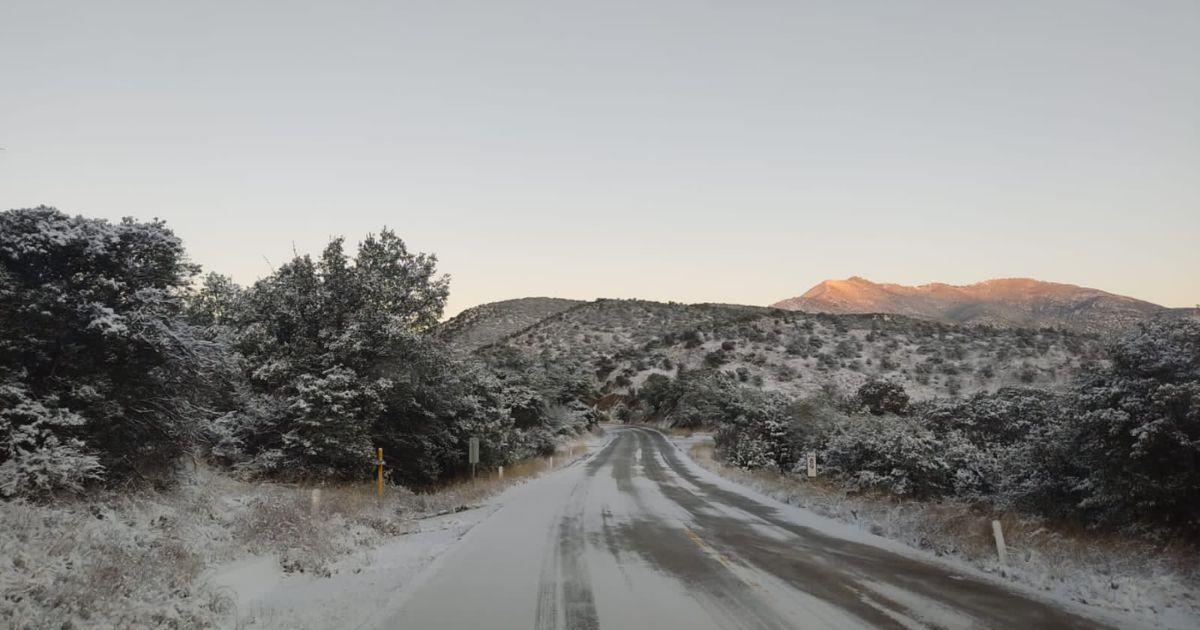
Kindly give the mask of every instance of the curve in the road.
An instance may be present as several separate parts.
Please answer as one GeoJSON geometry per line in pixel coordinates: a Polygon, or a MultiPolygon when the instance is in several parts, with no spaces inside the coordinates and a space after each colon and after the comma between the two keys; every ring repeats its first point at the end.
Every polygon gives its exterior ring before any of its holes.
{"type": "Polygon", "coordinates": [[[699,469],[656,430],[629,427],[612,430],[613,437],[582,462],[512,490],[494,515],[476,527],[380,628],[533,628],[537,630],[662,627],[771,629],[798,628],[1097,628],[1105,625],[1077,611],[969,572],[889,549],[864,534],[839,536],[799,509],[775,503],[699,469]]]}

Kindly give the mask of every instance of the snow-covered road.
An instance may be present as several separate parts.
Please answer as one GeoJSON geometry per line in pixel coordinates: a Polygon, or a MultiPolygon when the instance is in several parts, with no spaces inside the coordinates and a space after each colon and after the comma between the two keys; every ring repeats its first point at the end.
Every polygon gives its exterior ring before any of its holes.
{"type": "Polygon", "coordinates": [[[597,628],[913,628],[1091,628],[1105,625],[1068,606],[1011,588],[974,571],[941,563],[910,549],[780,503],[726,481],[697,466],[658,432],[639,428],[611,428],[611,439],[571,466],[508,492],[503,507],[469,532],[455,549],[440,558],[402,598],[374,616],[367,627],[417,629],[448,628],[578,629],[597,628]]]}

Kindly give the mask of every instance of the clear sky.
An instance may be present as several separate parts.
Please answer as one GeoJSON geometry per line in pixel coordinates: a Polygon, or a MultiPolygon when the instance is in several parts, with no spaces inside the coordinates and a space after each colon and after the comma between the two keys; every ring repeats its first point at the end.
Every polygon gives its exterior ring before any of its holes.
{"type": "Polygon", "coordinates": [[[317,252],[333,234],[357,237],[388,224],[416,250],[436,252],[453,279],[450,313],[478,303],[520,296],[616,297],[765,304],[800,293],[824,278],[860,275],[877,281],[966,283],[994,277],[1027,276],[1090,286],[1178,307],[1200,303],[1200,1],[948,2],[517,1],[135,2],[2,0],[0,4],[0,176],[0,209],[45,204],[88,216],[163,218],[184,238],[195,261],[248,284],[295,252],[317,252]]]}

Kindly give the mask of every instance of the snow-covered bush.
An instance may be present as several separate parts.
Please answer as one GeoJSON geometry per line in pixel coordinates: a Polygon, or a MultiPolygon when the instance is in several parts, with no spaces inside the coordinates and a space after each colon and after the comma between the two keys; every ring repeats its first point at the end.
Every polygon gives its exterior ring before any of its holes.
{"type": "Polygon", "coordinates": [[[779,470],[776,461],[781,445],[780,435],[784,428],[776,421],[767,421],[762,423],[730,424],[723,425],[717,430],[716,438],[721,454],[731,465],[745,469],[757,469],[762,468],[779,470]]]}
{"type": "Polygon", "coordinates": [[[672,426],[686,428],[725,423],[740,416],[753,417],[755,412],[752,407],[761,403],[761,392],[740,383],[737,374],[704,370],[684,372],[674,379],[660,374],[651,375],[636,394],[634,402],[644,407],[646,416],[651,419],[668,421],[672,426]]]}
{"type": "Polygon", "coordinates": [[[1071,400],[1065,395],[1039,389],[1007,387],[991,393],[980,393],[966,399],[938,399],[917,406],[917,414],[925,425],[940,433],[960,431],[978,445],[1009,444],[1025,439],[1033,429],[1057,422],[1072,414],[1071,400]]]}
{"type": "Polygon", "coordinates": [[[840,420],[835,410],[819,401],[808,400],[794,401],[776,393],[765,394],[749,388],[743,388],[739,415],[724,420],[719,426],[714,436],[715,444],[722,456],[732,464],[744,469],[765,468],[788,472],[804,461],[805,453],[824,443],[831,427],[840,420]]]}
{"type": "Polygon", "coordinates": [[[1079,392],[1080,416],[1074,429],[1074,447],[1080,471],[1074,483],[1082,496],[1080,507],[1096,518],[1121,525],[1140,520],[1151,520],[1200,533],[1200,408],[1200,321],[1182,318],[1155,320],[1140,325],[1113,345],[1111,368],[1096,374],[1079,392]]]}
{"type": "Polygon", "coordinates": [[[0,212],[0,348],[0,382],[5,383],[0,441],[0,464],[4,471],[4,494],[33,494],[54,487],[73,488],[102,474],[110,478],[148,477],[171,467],[192,442],[204,413],[195,403],[205,388],[202,376],[219,357],[219,349],[181,319],[182,295],[197,268],[188,262],[181,241],[161,222],[138,223],[128,218],[118,223],[66,215],[50,207],[0,212]]]}
{"type": "Polygon", "coordinates": [[[103,469],[97,456],[89,453],[81,440],[68,436],[73,428],[83,425],[87,420],[69,410],[48,408],[40,401],[30,399],[27,392],[18,383],[0,384],[0,463],[0,497],[28,496],[45,498],[59,491],[80,491],[86,482],[101,478],[103,469]]]}
{"type": "Polygon", "coordinates": [[[1077,430],[1076,413],[1072,407],[1063,407],[1063,416],[1047,418],[1043,424],[1031,426],[1023,438],[1013,443],[996,445],[986,451],[994,460],[994,477],[998,480],[996,492],[987,498],[998,505],[1016,508],[1026,512],[1068,519],[1078,518],[1081,495],[1078,480],[1080,472],[1078,456],[1074,446],[1077,430]]]}
{"type": "Polygon", "coordinates": [[[556,433],[549,429],[540,427],[531,430],[520,432],[514,440],[514,455],[518,458],[537,456],[549,456],[556,452],[558,437],[556,433]]]}
{"type": "Polygon", "coordinates": [[[676,427],[697,427],[713,423],[722,423],[738,417],[753,414],[746,406],[752,395],[750,390],[738,384],[736,379],[724,373],[689,372],[674,381],[674,387],[671,398],[668,402],[669,407],[662,416],[676,427]]]}
{"type": "Polygon", "coordinates": [[[947,440],[965,440],[975,452],[975,456],[960,461],[959,480],[955,493],[964,498],[1059,516],[1070,516],[1078,500],[1068,490],[1068,480],[1075,466],[1069,435],[1076,413],[1072,396],[1030,388],[1003,388],[995,392],[977,394],[967,399],[940,399],[917,405],[915,417],[927,428],[947,440]]]}
{"type": "Polygon", "coordinates": [[[538,392],[528,385],[523,383],[516,383],[505,387],[502,392],[502,403],[504,408],[513,419],[516,427],[524,429],[540,426],[544,423],[547,412],[547,402],[538,392]]]}
{"type": "Polygon", "coordinates": [[[888,413],[903,415],[908,411],[910,400],[902,385],[886,381],[876,380],[869,380],[857,390],[857,401],[871,413],[877,415],[888,413]]]}
{"type": "Polygon", "coordinates": [[[895,416],[857,416],[849,419],[830,435],[820,455],[826,469],[833,474],[846,477],[857,490],[880,489],[899,495],[927,498],[974,491],[984,476],[982,459],[977,449],[960,435],[940,436],[914,420],[895,416]]]}

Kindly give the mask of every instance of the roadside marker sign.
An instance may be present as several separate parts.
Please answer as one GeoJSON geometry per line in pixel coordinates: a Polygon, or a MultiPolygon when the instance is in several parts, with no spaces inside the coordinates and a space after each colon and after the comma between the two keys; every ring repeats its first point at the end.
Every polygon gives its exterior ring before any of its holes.
{"type": "Polygon", "coordinates": [[[384,464],[383,453],[383,448],[378,448],[376,453],[377,457],[377,496],[382,499],[383,493],[383,474],[384,476],[383,468],[384,464]]]}
{"type": "Polygon", "coordinates": [[[807,476],[811,478],[817,476],[817,466],[816,453],[811,451],[807,455],[807,476]]]}
{"type": "Polygon", "coordinates": [[[475,437],[469,438],[468,458],[471,465],[473,479],[475,476],[476,466],[480,460],[479,443],[479,439],[475,437]]]}

